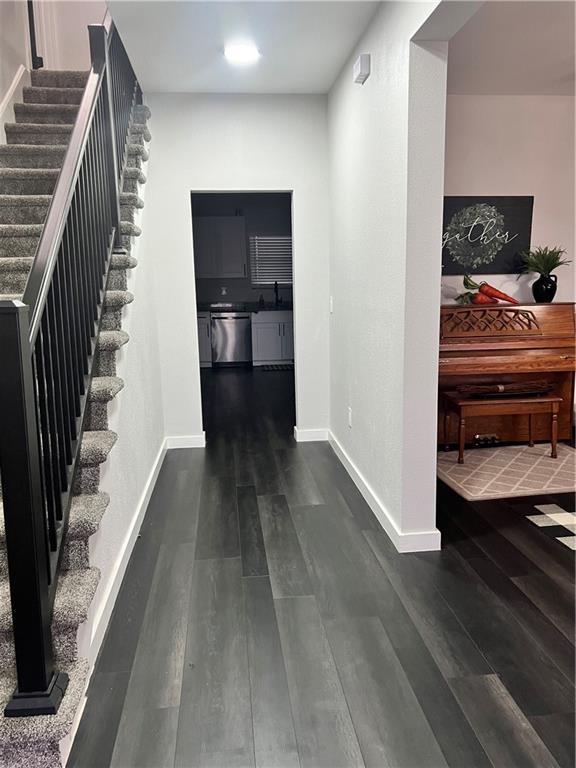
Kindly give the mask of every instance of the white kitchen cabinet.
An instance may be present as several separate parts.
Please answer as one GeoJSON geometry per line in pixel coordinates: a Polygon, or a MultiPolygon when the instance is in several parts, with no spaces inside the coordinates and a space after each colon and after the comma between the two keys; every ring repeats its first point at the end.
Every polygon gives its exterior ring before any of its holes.
{"type": "Polygon", "coordinates": [[[243,216],[209,216],[194,218],[193,223],[194,251],[196,278],[242,278],[247,276],[246,241],[245,221],[243,216]]]}
{"type": "Polygon", "coordinates": [[[253,363],[256,365],[277,361],[282,359],[282,346],[281,323],[260,323],[252,326],[253,363]]]}
{"type": "Polygon", "coordinates": [[[252,314],[252,334],[253,364],[256,366],[270,363],[291,362],[294,358],[293,329],[293,315],[291,311],[264,311],[252,314]]]}
{"type": "Polygon", "coordinates": [[[199,313],[197,316],[198,331],[199,353],[200,363],[201,367],[212,367],[211,327],[210,314],[208,313],[199,313]]]}

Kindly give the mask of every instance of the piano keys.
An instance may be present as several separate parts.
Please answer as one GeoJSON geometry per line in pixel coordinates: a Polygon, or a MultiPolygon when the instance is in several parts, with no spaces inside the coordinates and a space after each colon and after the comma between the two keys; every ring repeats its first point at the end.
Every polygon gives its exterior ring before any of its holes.
{"type": "MultiPolygon", "coordinates": [[[[537,381],[546,382],[551,385],[550,394],[562,398],[558,421],[558,439],[567,440],[572,438],[576,363],[575,344],[576,340],[575,307],[574,303],[474,306],[449,305],[441,308],[440,332],[439,391],[455,391],[460,384],[519,384],[537,381]]],[[[470,418],[466,427],[466,441],[472,443],[476,434],[495,434],[501,442],[528,442],[528,419],[522,415],[470,418]]],[[[544,415],[537,415],[533,420],[534,440],[550,440],[550,423],[544,415]]],[[[457,443],[457,425],[451,421],[446,438],[449,443],[457,443]]],[[[438,443],[444,445],[443,418],[439,418],[438,443]]]]}

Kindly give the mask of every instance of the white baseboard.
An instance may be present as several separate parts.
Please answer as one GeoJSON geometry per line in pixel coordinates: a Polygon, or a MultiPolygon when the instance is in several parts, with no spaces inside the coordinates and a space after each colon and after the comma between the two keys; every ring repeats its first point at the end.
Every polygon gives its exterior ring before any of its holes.
{"type": "Polygon", "coordinates": [[[61,764],[65,765],[77,730],[86,701],[85,696],[88,685],[118,594],[135,543],[160,471],[167,448],[165,438],[160,447],[146,482],[129,527],[112,570],[112,574],[94,617],[79,628],[78,647],[82,649],[83,639],[88,642],[87,656],[90,666],[85,689],[70,732],[60,743],[61,764]],[[82,637],[83,631],[88,633],[90,638],[82,637]]]}
{"type": "Polygon", "coordinates": [[[4,122],[14,122],[14,104],[23,100],[23,87],[30,84],[31,81],[30,72],[24,65],[20,65],[6,93],[2,98],[0,102],[0,145],[6,142],[4,127],[4,122]]]}
{"type": "Polygon", "coordinates": [[[329,430],[325,429],[302,429],[295,426],[294,429],[294,437],[297,442],[303,442],[326,441],[329,439],[329,430]]]}
{"type": "Polygon", "coordinates": [[[100,602],[100,607],[92,622],[92,629],[90,641],[90,664],[94,663],[107,627],[128,563],[151,497],[166,451],[166,440],[164,440],[157,454],[128,529],[113,568],[106,591],[100,602]]]}
{"type": "Polygon", "coordinates": [[[398,551],[402,553],[430,551],[435,551],[441,549],[441,534],[436,528],[430,530],[414,532],[404,532],[399,529],[386,508],[332,432],[329,432],[329,442],[338,457],[376,517],[398,551]]]}
{"type": "Polygon", "coordinates": [[[205,432],[193,435],[169,436],[165,437],[165,446],[167,449],[190,448],[205,447],[206,443],[205,432]]]}

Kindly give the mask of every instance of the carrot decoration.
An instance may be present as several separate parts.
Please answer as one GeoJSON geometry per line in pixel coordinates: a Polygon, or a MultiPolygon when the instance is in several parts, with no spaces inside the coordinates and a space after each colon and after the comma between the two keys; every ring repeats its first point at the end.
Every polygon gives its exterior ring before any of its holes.
{"type": "Polygon", "coordinates": [[[480,292],[475,292],[470,291],[463,293],[456,297],[456,301],[460,304],[464,305],[468,304],[485,305],[493,305],[498,303],[496,299],[491,298],[480,292]]]}
{"type": "Polygon", "coordinates": [[[478,292],[472,296],[471,303],[478,305],[488,305],[486,304],[492,305],[498,303],[497,299],[489,296],[482,292],[478,292]]]}
{"type": "MultiPolygon", "coordinates": [[[[499,300],[509,303],[516,304],[520,303],[514,298],[493,287],[484,281],[479,284],[475,283],[468,275],[465,275],[463,280],[465,289],[469,290],[477,290],[482,294],[492,299],[499,300]]],[[[487,302],[483,302],[477,301],[473,303],[489,303],[487,302]]]]}

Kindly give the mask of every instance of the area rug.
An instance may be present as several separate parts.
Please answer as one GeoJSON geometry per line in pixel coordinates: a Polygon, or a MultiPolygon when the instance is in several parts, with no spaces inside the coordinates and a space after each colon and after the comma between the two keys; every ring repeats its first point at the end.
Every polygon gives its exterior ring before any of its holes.
{"type": "Polygon", "coordinates": [[[550,444],[545,443],[530,447],[525,445],[471,449],[465,452],[464,459],[465,463],[460,466],[457,462],[457,451],[443,452],[438,453],[437,474],[440,479],[467,500],[481,500],[527,496],[551,493],[574,492],[576,488],[576,449],[563,444],[558,444],[558,459],[550,458],[550,444]]]}
{"type": "Polygon", "coordinates": [[[538,510],[538,514],[527,515],[527,519],[540,528],[543,532],[572,549],[576,551],[576,517],[576,513],[565,510],[556,504],[543,504],[541,505],[535,505],[535,510],[538,510]]]}
{"type": "Polygon", "coordinates": [[[266,364],[258,367],[258,369],[265,372],[276,371],[294,371],[294,364],[266,364]]]}

